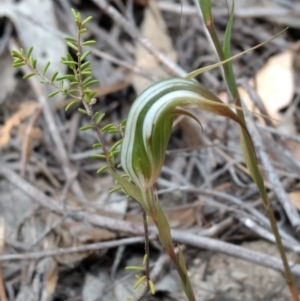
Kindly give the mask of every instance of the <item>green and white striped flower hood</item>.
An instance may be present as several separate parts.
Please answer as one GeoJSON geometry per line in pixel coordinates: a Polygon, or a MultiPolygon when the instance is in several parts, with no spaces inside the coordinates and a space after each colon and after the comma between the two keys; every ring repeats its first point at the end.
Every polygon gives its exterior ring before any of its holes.
{"type": "Polygon", "coordinates": [[[149,188],[153,185],[160,173],[163,164],[168,143],[172,130],[173,115],[180,113],[193,117],[193,115],[180,109],[184,107],[197,107],[215,113],[219,115],[228,117],[240,124],[245,132],[249,135],[244,124],[236,114],[216,96],[202,85],[192,80],[181,78],[172,78],[157,83],[151,86],[142,93],[135,101],[132,106],[127,119],[124,136],[121,148],[121,164],[125,171],[141,189],[145,189],[149,188]]]}

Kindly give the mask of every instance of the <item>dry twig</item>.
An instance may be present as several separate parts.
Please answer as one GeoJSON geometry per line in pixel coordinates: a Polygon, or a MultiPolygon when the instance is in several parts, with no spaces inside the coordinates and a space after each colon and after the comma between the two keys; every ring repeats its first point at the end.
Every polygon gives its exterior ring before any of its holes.
{"type": "Polygon", "coordinates": [[[185,76],[186,72],[179,66],[170,60],[162,53],[157,49],[146,39],[142,37],[137,29],[128,21],[112,6],[108,2],[104,0],[93,0],[95,3],[97,5],[108,15],[128,34],[134,39],[144,46],[154,57],[156,57],[159,62],[163,64],[172,75],[181,76],[185,76]]]}
{"type": "MultiPolygon", "coordinates": [[[[144,230],[141,226],[134,223],[115,219],[104,216],[100,216],[83,210],[78,211],[68,206],[65,207],[61,204],[52,198],[45,195],[34,186],[26,181],[5,165],[1,163],[0,166],[0,174],[5,178],[27,194],[44,207],[59,214],[63,214],[65,213],[76,220],[82,220],[95,226],[123,233],[129,233],[132,235],[142,235],[144,230]]],[[[222,253],[260,265],[280,271],[284,270],[281,260],[279,258],[270,256],[259,252],[253,251],[243,247],[238,246],[206,237],[192,234],[186,231],[172,230],[171,234],[174,241],[182,244],[186,244],[194,247],[222,253]]],[[[289,262],[293,275],[300,277],[300,265],[289,262]]],[[[150,236],[157,234],[154,228],[149,227],[150,236]]]]}

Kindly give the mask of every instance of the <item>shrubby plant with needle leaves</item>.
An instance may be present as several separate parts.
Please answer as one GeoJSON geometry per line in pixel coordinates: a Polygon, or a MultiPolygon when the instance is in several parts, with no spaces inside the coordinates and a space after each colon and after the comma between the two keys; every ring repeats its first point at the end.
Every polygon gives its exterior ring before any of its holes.
{"type": "MultiPolygon", "coordinates": [[[[102,149],[102,153],[92,155],[93,158],[106,160],[106,165],[100,168],[97,173],[107,171],[114,177],[117,186],[110,191],[122,190],[142,206],[145,234],[145,254],[143,265],[137,267],[131,266],[126,269],[143,272],[143,276],[135,275],[137,281],[133,287],[139,289],[144,286],[137,300],[141,300],[149,290],[154,294],[155,290],[154,285],[150,278],[149,259],[149,244],[147,216],[151,217],[157,228],[159,239],[172,261],[181,279],[183,289],[189,301],[196,300],[188,275],[183,254],[179,247],[179,255],[175,253],[172,240],[170,227],[155,191],[154,184],[160,173],[163,164],[168,143],[172,130],[173,115],[185,115],[194,119],[201,124],[193,114],[185,109],[195,107],[232,119],[237,123],[240,129],[240,138],[246,163],[251,175],[259,190],[271,224],[285,269],[287,283],[294,301],[299,300],[276,223],[258,166],[254,147],[248,131],[231,64],[232,60],[255,48],[259,47],[267,41],[235,56],[230,57],[230,38],[233,21],[233,4],[226,30],[223,46],[220,42],[215,30],[211,9],[211,0],[199,0],[203,18],[220,60],[219,63],[191,72],[184,78],[173,78],[156,83],[147,89],[136,99],[131,108],[126,122],[124,121],[119,125],[108,124],[101,128],[100,124],[105,116],[99,112],[94,112],[93,108],[96,92],[90,88],[98,81],[92,78],[92,69],[87,59],[91,51],[82,52],[82,47],[95,44],[94,40],[82,41],[80,36],[86,31],[85,24],[90,21],[91,17],[82,20],[79,12],[72,10],[77,29],[77,37],[66,37],[66,44],[77,53],[75,58],[69,53],[61,59],[62,64],[66,65],[72,70],[71,74],[59,75],[56,71],[49,80],[45,75],[50,62],[40,72],[37,68],[37,62],[32,56],[32,47],[25,54],[23,50],[11,52],[14,59],[13,67],[29,66],[33,72],[25,75],[24,79],[37,75],[42,79],[41,83],[53,85],[57,89],[48,95],[49,98],[59,93],[70,96],[74,99],[66,107],[66,112],[76,104],[80,103],[84,106],[78,111],[91,117],[91,123],[80,128],[81,131],[90,130],[95,130],[99,141],[92,146],[102,149]],[[234,105],[225,104],[215,95],[202,85],[193,79],[198,75],[219,66],[223,68],[225,80],[229,91],[235,101],[234,105]],[[102,137],[104,132],[118,136],[118,140],[112,147],[106,148],[102,137]],[[116,157],[120,154],[121,164],[116,167],[116,157]],[[125,173],[120,174],[117,170],[121,165],[125,173]],[[71,88],[65,88],[64,84],[68,80],[71,88]],[[232,109],[236,109],[236,114],[232,109]]],[[[136,300],[131,296],[127,300],[136,300]]]]}

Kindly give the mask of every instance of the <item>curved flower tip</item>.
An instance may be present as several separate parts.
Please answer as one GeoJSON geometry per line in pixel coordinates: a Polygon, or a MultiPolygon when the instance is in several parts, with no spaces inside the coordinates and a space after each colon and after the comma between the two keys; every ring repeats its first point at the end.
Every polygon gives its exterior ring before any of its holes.
{"type": "Polygon", "coordinates": [[[128,116],[125,129],[125,133],[121,148],[121,163],[124,169],[137,185],[142,189],[147,189],[153,185],[160,173],[163,164],[168,143],[172,130],[173,114],[184,114],[193,117],[193,115],[188,113],[177,107],[196,107],[230,118],[240,124],[244,130],[248,135],[248,132],[243,122],[230,108],[211,92],[202,85],[192,80],[181,78],[172,78],[157,83],[151,86],[142,93],[135,101],[132,106],[128,116]]]}

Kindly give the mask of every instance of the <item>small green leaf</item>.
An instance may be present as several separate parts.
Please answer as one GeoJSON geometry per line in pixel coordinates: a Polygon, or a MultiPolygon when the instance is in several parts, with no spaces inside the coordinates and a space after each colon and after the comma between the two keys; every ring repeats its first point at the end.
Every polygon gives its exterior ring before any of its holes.
{"type": "Polygon", "coordinates": [[[99,82],[99,81],[95,79],[96,80],[91,80],[87,82],[82,86],[85,88],[91,86],[99,82]]]}
{"type": "Polygon", "coordinates": [[[143,264],[145,267],[147,260],[148,256],[146,253],[143,258],[143,264]]]}
{"type": "Polygon", "coordinates": [[[153,282],[151,281],[153,280],[149,280],[148,282],[150,289],[152,295],[155,295],[155,287],[153,282]]]}
{"type": "Polygon", "coordinates": [[[33,49],[33,47],[30,47],[28,51],[26,56],[27,58],[28,59],[29,59],[32,53],[33,49]]]}
{"type": "Polygon", "coordinates": [[[146,278],[146,276],[143,276],[139,278],[134,285],[133,288],[134,289],[138,288],[139,285],[143,283],[146,278]]]}
{"type": "Polygon", "coordinates": [[[102,144],[100,143],[95,143],[95,145],[94,143],[92,147],[94,148],[98,148],[102,147],[102,144]]]}
{"type": "Polygon", "coordinates": [[[67,53],[67,59],[65,60],[70,61],[76,62],[75,61],[73,57],[70,53],[67,53]]]}
{"type": "Polygon", "coordinates": [[[109,152],[113,151],[122,143],[122,139],[120,140],[113,144],[114,145],[110,148],[109,152]]]}
{"type": "Polygon", "coordinates": [[[87,69],[83,71],[80,73],[83,75],[88,75],[92,74],[91,70],[87,70],[87,69]]]}
{"type": "Polygon", "coordinates": [[[81,16],[80,12],[77,12],[76,18],[76,22],[79,23],[81,22],[81,16]]]}
{"type": "Polygon", "coordinates": [[[33,59],[32,57],[30,58],[31,64],[33,69],[36,69],[36,63],[37,63],[36,59],[33,59]]]}
{"type": "Polygon", "coordinates": [[[51,81],[52,82],[54,82],[58,74],[57,70],[52,76],[51,81]]]}
{"type": "Polygon", "coordinates": [[[79,85],[79,82],[77,81],[73,81],[69,84],[72,86],[75,85],[79,85]]]}
{"type": "Polygon", "coordinates": [[[24,60],[17,58],[15,58],[13,62],[13,63],[17,63],[24,62],[24,60]]]}
{"type": "Polygon", "coordinates": [[[77,51],[78,51],[78,47],[72,43],[71,42],[67,42],[67,45],[71,48],[77,51]]]}
{"type": "Polygon", "coordinates": [[[102,167],[98,169],[96,173],[99,174],[106,170],[107,168],[108,170],[108,166],[106,165],[104,166],[102,166],[102,167]]]}
{"type": "Polygon", "coordinates": [[[50,61],[49,60],[43,69],[42,73],[44,76],[47,71],[50,65],[50,61]]]}
{"type": "Polygon", "coordinates": [[[76,93],[80,91],[77,89],[70,89],[69,91],[68,89],[68,94],[76,93]]]}
{"type": "Polygon", "coordinates": [[[89,66],[83,70],[81,70],[82,72],[85,71],[90,71],[91,73],[92,70],[90,66],[89,66]]]}
{"type": "Polygon", "coordinates": [[[88,96],[89,99],[90,97],[90,99],[94,97],[95,95],[96,97],[97,91],[91,91],[89,90],[88,92],[88,89],[85,89],[84,92],[84,94],[88,96]]]}
{"type": "Polygon", "coordinates": [[[107,131],[109,134],[119,134],[120,132],[120,130],[116,128],[115,129],[111,129],[107,131]]]}
{"type": "Polygon", "coordinates": [[[12,56],[13,57],[18,58],[22,60],[23,60],[23,58],[22,54],[16,51],[17,50],[12,50],[11,54],[12,56]]]}
{"type": "Polygon", "coordinates": [[[68,104],[65,109],[65,111],[67,111],[73,106],[79,102],[79,100],[74,100],[68,104]]]}
{"type": "Polygon", "coordinates": [[[94,120],[98,117],[99,113],[100,112],[95,112],[92,117],[92,120],[94,120]]]}
{"type": "Polygon", "coordinates": [[[97,43],[95,40],[89,40],[84,42],[80,45],[84,46],[93,45],[97,43]]]}
{"type": "Polygon", "coordinates": [[[86,115],[88,114],[86,110],[81,108],[78,108],[78,111],[83,114],[87,114],[86,115]]]}
{"type": "Polygon", "coordinates": [[[23,79],[27,79],[37,74],[34,72],[31,73],[27,74],[23,76],[23,79]]]}
{"type": "Polygon", "coordinates": [[[56,78],[56,81],[60,81],[66,79],[68,79],[68,75],[62,75],[64,76],[60,76],[56,78]]]}
{"type": "Polygon", "coordinates": [[[32,65],[35,70],[37,65],[37,60],[35,59],[32,60],[32,65]]]}
{"type": "Polygon", "coordinates": [[[115,126],[111,123],[112,124],[108,124],[101,129],[101,133],[102,132],[106,131],[112,128],[113,127],[115,126]]]}
{"type": "Polygon", "coordinates": [[[76,81],[77,80],[75,76],[71,74],[67,74],[66,76],[68,80],[72,81],[76,81]]]}
{"type": "Polygon", "coordinates": [[[90,76],[86,78],[82,83],[84,84],[90,80],[91,79],[93,78],[91,77],[90,76]]]}
{"type": "Polygon", "coordinates": [[[90,16],[88,17],[84,20],[82,21],[81,25],[83,26],[87,23],[92,20],[92,18],[94,17],[90,16]]]}
{"type": "Polygon", "coordinates": [[[113,156],[120,154],[121,151],[119,150],[113,150],[115,151],[110,151],[109,154],[113,156]]]}
{"type": "Polygon", "coordinates": [[[87,67],[90,65],[90,62],[88,61],[86,62],[81,65],[81,70],[85,70],[83,69],[87,67]]]}
{"type": "Polygon", "coordinates": [[[105,113],[102,113],[97,119],[96,123],[98,124],[102,121],[105,116],[105,113]]]}
{"type": "Polygon", "coordinates": [[[20,67],[26,65],[26,63],[24,62],[16,62],[15,64],[14,62],[12,66],[15,68],[20,67]]]}
{"type": "Polygon", "coordinates": [[[75,65],[79,64],[78,63],[74,61],[63,61],[61,62],[65,65],[68,65],[71,69],[75,67],[75,65]]]}
{"type": "Polygon", "coordinates": [[[127,119],[125,119],[120,123],[122,124],[120,124],[123,128],[126,124],[127,119]]]}
{"type": "Polygon", "coordinates": [[[53,97],[59,93],[61,92],[58,90],[53,92],[49,94],[48,93],[48,98],[52,98],[53,97]]]}
{"type": "Polygon", "coordinates": [[[113,155],[111,154],[110,153],[109,158],[110,160],[112,165],[115,165],[115,159],[113,155]]]}
{"type": "Polygon", "coordinates": [[[80,127],[80,131],[84,131],[89,130],[94,128],[94,126],[92,125],[85,125],[87,126],[80,127]]]}
{"type": "Polygon", "coordinates": [[[77,43],[77,39],[73,37],[65,37],[65,40],[69,42],[77,43]]]}
{"type": "Polygon", "coordinates": [[[92,51],[87,51],[85,52],[81,55],[80,60],[81,61],[85,60],[85,59],[91,52],[92,51]]]}
{"type": "Polygon", "coordinates": [[[103,154],[92,154],[91,153],[90,158],[97,159],[106,159],[106,156],[103,154]]]}
{"type": "Polygon", "coordinates": [[[77,16],[77,12],[72,8],[71,7],[71,11],[75,20],[76,20],[77,16]]]}
{"type": "Polygon", "coordinates": [[[79,32],[81,34],[85,33],[86,31],[87,33],[87,29],[86,28],[82,28],[79,32]]]}

